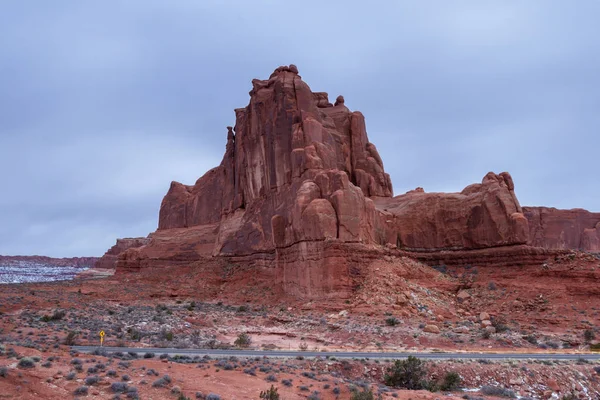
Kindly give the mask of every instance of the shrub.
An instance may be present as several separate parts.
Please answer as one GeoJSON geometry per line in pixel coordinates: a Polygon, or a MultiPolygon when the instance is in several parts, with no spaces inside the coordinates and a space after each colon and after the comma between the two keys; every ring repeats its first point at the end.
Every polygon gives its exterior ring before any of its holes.
{"type": "Polygon", "coordinates": [[[213,393],[209,393],[206,398],[206,400],[221,400],[221,397],[218,395],[213,393]]]}
{"type": "Polygon", "coordinates": [[[66,377],[67,380],[71,380],[75,379],[76,375],[76,373],[75,372],[71,372],[67,374],[66,377]]]}
{"type": "Polygon", "coordinates": [[[136,329],[131,329],[129,333],[130,335],[131,340],[138,341],[140,341],[142,337],[142,335],[140,331],[136,329]]]}
{"type": "Polygon", "coordinates": [[[117,372],[114,370],[111,370],[107,371],[106,375],[110,377],[115,377],[117,376],[117,372]]]}
{"type": "Polygon", "coordinates": [[[457,372],[453,371],[452,372],[448,372],[444,377],[443,381],[440,386],[441,390],[446,391],[452,391],[456,390],[460,387],[461,383],[461,378],[460,376],[457,372]]]}
{"type": "Polygon", "coordinates": [[[591,344],[590,346],[590,350],[595,351],[600,351],[600,343],[596,343],[598,344],[591,344]]]}
{"type": "Polygon", "coordinates": [[[87,395],[88,393],[88,387],[86,386],[81,386],[74,390],[74,395],[87,395]]]}
{"type": "Polygon", "coordinates": [[[370,390],[363,389],[363,391],[361,392],[356,391],[352,393],[351,398],[351,400],[374,400],[374,396],[372,391],[370,390]]]}
{"type": "Polygon", "coordinates": [[[63,343],[68,346],[72,346],[76,344],[76,340],[77,333],[73,331],[70,331],[65,338],[63,343]]]}
{"type": "Polygon", "coordinates": [[[307,400],[321,400],[321,398],[318,391],[313,391],[313,393],[307,397],[307,400]]]}
{"type": "Polygon", "coordinates": [[[490,281],[488,285],[488,289],[493,291],[494,290],[498,289],[497,288],[496,284],[492,281],[490,281]]]}
{"type": "Polygon", "coordinates": [[[497,333],[500,333],[505,332],[509,330],[509,328],[505,321],[502,319],[497,317],[493,317],[491,323],[492,321],[492,326],[495,328],[497,333]]]}
{"type": "Polygon", "coordinates": [[[584,338],[587,343],[588,343],[595,339],[595,334],[593,330],[592,329],[588,329],[584,331],[584,338]]]}
{"type": "Polygon", "coordinates": [[[396,317],[388,317],[385,321],[388,326],[394,326],[398,325],[399,321],[396,317]]]}
{"type": "Polygon", "coordinates": [[[437,392],[440,390],[440,385],[439,387],[438,383],[433,380],[428,380],[426,379],[422,381],[422,389],[424,389],[432,393],[437,392]]]}
{"type": "Polygon", "coordinates": [[[130,379],[129,375],[125,374],[126,375],[122,375],[121,380],[125,382],[130,381],[130,379]]]}
{"type": "Polygon", "coordinates": [[[248,306],[244,305],[242,305],[238,307],[237,312],[245,312],[249,311],[249,310],[248,306]]]}
{"type": "Polygon", "coordinates": [[[171,383],[171,378],[167,375],[165,375],[157,380],[151,385],[154,387],[161,388],[166,386],[171,383]]]}
{"type": "Polygon", "coordinates": [[[164,338],[168,341],[173,341],[174,337],[174,335],[172,331],[166,331],[164,334],[164,338]]]}
{"type": "Polygon", "coordinates": [[[340,394],[340,388],[338,387],[334,387],[332,391],[336,396],[340,394]]]}
{"type": "Polygon", "coordinates": [[[267,381],[272,382],[277,382],[277,379],[275,375],[271,374],[266,377],[266,379],[267,381]]]}
{"type": "Polygon", "coordinates": [[[18,367],[23,368],[32,368],[35,366],[35,362],[32,358],[26,357],[24,357],[20,359],[18,363],[18,367]]]}
{"type": "Polygon", "coordinates": [[[269,390],[263,391],[261,391],[259,395],[260,399],[271,400],[278,400],[280,399],[280,395],[278,393],[277,388],[275,388],[272,384],[269,390]]]}
{"type": "Polygon", "coordinates": [[[87,386],[91,386],[99,382],[100,380],[101,379],[97,376],[90,376],[85,379],[85,383],[87,386]]]}
{"type": "Polygon", "coordinates": [[[53,321],[57,321],[62,319],[66,316],[66,312],[62,310],[55,310],[53,314],[51,316],[47,315],[45,315],[42,317],[42,321],[47,322],[53,321]]]}
{"type": "Polygon", "coordinates": [[[144,354],[144,358],[146,359],[150,359],[155,357],[155,354],[151,352],[148,352],[144,354]]]}
{"type": "Polygon", "coordinates": [[[511,390],[505,388],[488,385],[484,385],[481,389],[481,392],[486,395],[490,396],[494,396],[512,398],[516,398],[516,397],[515,393],[511,390]]]}
{"type": "Polygon", "coordinates": [[[4,367],[1,367],[0,370],[0,377],[7,377],[8,375],[8,368],[4,367]]]}
{"type": "Polygon", "coordinates": [[[235,341],[234,344],[235,345],[239,347],[249,347],[251,343],[251,338],[248,334],[244,333],[241,333],[235,341]]]}
{"type": "Polygon", "coordinates": [[[168,307],[166,305],[162,304],[157,304],[155,308],[155,309],[157,312],[166,311],[168,310],[168,307]]]}
{"type": "Polygon", "coordinates": [[[307,351],[308,349],[308,344],[305,342],[301,342],[299,346],[300,351],[307,351]]]}
{"type": "Polygon", "coordinates": [[[405,360],[396,360],[393,366],[389,368],[384,378],[386,385],[396,387],[405,388],[411,390],[418,390],[422,388],[422,382],[427,372],[423,362],[414,356],[410,356],[405,360]]]}
{"type": "Polygon", "coordinates": [[[537,345],[538,342],[536,337],[533,335],[531,334],[524,337],[524,339],[528,342],[532,344],[537,345]]]}
{"type": "Polygon", "coordinates": [[[291,387],[292,385],[292,380],[290,379],[284,379],[283,381],[282,379],[282,384],[287,387],[291,387]]]}
{"type": "Polygon", "coordinates": [[[136,399],[140,398],[139,397],[137,388],[133,387],[128,387],[127,390],[127,398],[136,399]]]}
{"type": "Polygon", "coordinates": [[[112,392],[117,393],[123,393],[127,391],[128,387],[128,386],[126,383],[122,382],[113,382],[110,388],[112,392]]]}

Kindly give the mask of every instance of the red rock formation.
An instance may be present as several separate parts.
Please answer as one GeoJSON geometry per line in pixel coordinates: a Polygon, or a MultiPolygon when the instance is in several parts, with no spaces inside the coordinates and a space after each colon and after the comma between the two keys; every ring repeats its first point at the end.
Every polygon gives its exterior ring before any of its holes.
{"type": "Polygon", "coordinates": [[[514,186],[511,176],[505,172],[498,175],[490,172],[483,179],[481,184],[472,184],[459,193],[426,193],[422,190],[415,190],[393,198],[375,198],[377,208],[384,211],[388,225],[392,227],[393,237],[388,239],[400,248],[413,251],[452,250],[464,250],[523,244],[528,242],[528,224],[514,193],[514,186]]]}
{"type": "Polygon", "coordinates": [[[268,80],[253,80],[250,103],[246,108],[236,110],[236,129],[228,128],[226,151],[220,166],[209,171],[191,187],[173,182],[161,205],[159,230],[189,227],[222,221],[214,252],[219,255],[239,255],[273,251],[276,244],[289,245],[298,241],[338,237],[343,240],[356,241],[370,241],[369,233],[357,232],[357,225],[367,217],[366,210],[362,217],[354,218],[355,211],[369,207],[371,219],[374,215],[374,205],[365,206],[365,196],[391,196],[392,188],[390,177],[384,172],[383,164],[375,146],[368,142],[363,114],[349,111],[340,95],[334,106],[330,104],[326,93],[313,93],[301,79],[294,66],[278,68],[268,80]],[[327,227],[315,226],[315,231],[305,231],[304,225],[312,226],[323,218],[327,221],[327,227]],[[272,221],[273,217],[283,237],[274,239],[272,221]],[[311,200],[322,199],[310,205],[311,200]],[[325,189],[322,185],[334,185],[325,189]]]}
{"type": "Polygon", "coordinates": [[[94,268],[105,269],[112,269],[116,268],[118,256],[130,248],[135,248],[143,246],[149,243],[150,239],[148,238],[120,238],[122,239],[117,239],[116,244],[109,249],[104,255],[95,262],[94,268]]]}
{"type": "MultiPolygon", "coordinates": [[[[210,256],[228,257],[268,271],[287,293],[310,298],[347,297],[363,278],[364,264],[388,252],[408,254],[394,248],[409,250],[417,257],[431,264],[446,262],[453,265],[474,260],[485,264],[510,263],[519,257],[528,262],[538,262],[549,254],[546,250],[528,247],[530,228],[514,192],[514,184],[509,173],[488,173],[480,184],[470,185],[459,193],[425,193],[422,187],[403,195],[392,197],[392,184],[376,148],[368,139],[363,114],[348,110],[341,95],[331,104],[325,92],[313,93],[301,79],[295,66],[277,68],[268,80],[253,80],[249,106],[235,110],[236,120],[235,127],[228,127],[226,150],[221,164],[204,175],[192,186],[173,182],[161,205],[158,231],[151,235],[149,244],[122,252],[117,263],[117,272],[137,271],[141,268],[190,263],[210,256]]],[[[594,246],[595,232],[589,230],[582,233],[589,246],[594,246]]]]}
{"type": "Polygon", "coordinates": [[[524,207],[524,213],[529,222],[530,238],[530,244],[534,246],[550,249],[573,249],[590,252],[600,252],[600,213],[593,213],[582,209],[560,210],[555,208],[539,207],[524,207]]]}

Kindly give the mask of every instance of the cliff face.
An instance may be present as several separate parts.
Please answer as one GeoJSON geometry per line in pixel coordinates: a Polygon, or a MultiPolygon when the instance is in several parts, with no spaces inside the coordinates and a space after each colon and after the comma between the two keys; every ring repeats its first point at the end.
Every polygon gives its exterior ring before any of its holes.
{"type": "Polygon", "coordinates": [[[346,296],[361,281],[361,249],[371,252],[375,249],[400,247],[410,251],[469,250],[524,244],[528,242],[529,228],[515,195],[512,179],[508,173],[488,173],[480,184],[471,185],[459,193],[425,193],[421,190],[392,198],[392,185],[375,145],[369,142],[363,114],[348,110],[341,95],[332,105],[324,92],[313,93],[299,75],[296,66],[278,67],[268,80],[253,80],[249,106],[237,110],[235,127],[228,127],[225,154],[220,165],[209,171],[191,187],[173,181],[161,205],[158,230],[146,245],[122,252],[117,263],[117,272],[134,271],[146,267],[193,261],[209,255],[252,258],[254,264],[269,268],[287,293],[308,297],[346,296]]]}
{"type": "Polygon", "coordinates": [[[150,242],[150,238],[120,238],[122,239],[117,239],[116,244],[109,249],[104,255],[95,262],[94,268],[105,269],[115,269],[118,258],[120,254],[131,248],[135,248],[143,246],[150,242]]]}
{"type": "Polygon", "coordinates": [[[593,213],[582,209],[560,210],[555,208],[539,207],[524,207],[524,213],[529,222],[529,231],[531,245],[549,249],[572,249],[590,252],[600,252],[600,213],[593,213]]]}
{"type": "MultiPolygon", "coordinates": [[[[301,79],[294,66],[278,68],[268,80],[253,80],[250,103],[246,108],[236,110],[236,128],[228,127],[226,150],[221,164],[201,177],[193,187],[173,182],[161,205],[158,230],[187,227],[222,222],[215,248],[215,254],[240,255],[274,250],[275,244],[271,219],[276,215],[275,226],[285,238],[277,238],[277,242],[289,244],[306,238],[302,229],[301,215],[313,200],[321,199],[328,203],[317,202],[310,207],[309,213],[324,212],[334,232],[314,232],[307,234],[311,238],[337,237],[340,226],[334,207],[347,207],[348,196],[352,197],[353,204],[363,206],[365,196],[392,196],[391,178],[384,172],[383,164],[375,146],[368,142],[363,114],[349,111],[340,95],[334,105],[329,102],[326,93],[313,93],[301,79]],[[335,180],[333,189],[323,187],[329,179],[335,180]],[[331,198],[335,189],[343,191],[331,198]]],[[[341,220],[342,237],[349,235],[341,220]]]]}

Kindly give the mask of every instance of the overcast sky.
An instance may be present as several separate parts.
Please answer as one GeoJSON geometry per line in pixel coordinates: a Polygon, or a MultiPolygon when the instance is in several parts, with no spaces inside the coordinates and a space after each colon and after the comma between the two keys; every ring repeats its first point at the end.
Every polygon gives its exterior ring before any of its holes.
{"type": "Polygon", "coordinates": [[[512,173],[521,204],[600,210],[600,27],[600,1],[555,1],[273,1],[146,0],[100,1],[2,1],[0,16],[0,254],[40,254],[54,256],[100,255],[120,237],[145,236],[156,229],[160,203],[172,180],[190,184],[221,160],[226,140],[226,125],[234,125],[234,108],[247,106],[252,78],[266,79],[277,66],[295,63],[313,91],[328,91],[331,99],[342,93],[349,108],[365,113],[370,141],[376,144],[393,181],[395,195],[420,186],[427,191],[458,191],[483,177],[488,171],[512,173]]]}

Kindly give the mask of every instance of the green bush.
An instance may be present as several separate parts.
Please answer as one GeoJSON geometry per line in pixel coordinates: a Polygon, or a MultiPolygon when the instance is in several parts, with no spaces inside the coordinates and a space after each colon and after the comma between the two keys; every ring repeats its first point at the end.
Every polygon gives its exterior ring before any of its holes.
{"type": "Polygon", "coordinates": [[[453,391],[459,389],[461,384],[461,379],[460,375],[456,372],[452,371],[447,373],[444,377],[443,381],[440,386],[441,390],[446,391],[453,391]]]}
{"type": "Polygon", "coordinates": [[[427,373],[424,363],[416,357],[410,356],[405,360],[396,360],[393,366],[389,368],[384,378],[386,385],[396,387],[405,388],[411,390],[420,390],[423,386],[423,380],[427,373]]]}
{"type": "Polygon", "coordinates": [[[397,318],[393,317],[390,317],[385,320],[385,321],[388,326],[394,326],[398,325],[399,321],[397,318]]]}
{"type": "Polygon", "coordinates": [[[234,345],[240,347],[249,347],[251,343],[251,337],[247,334],[242,332],[234,342],[234,345]]]}
{"type": "Polygon", "coordinates": [[[260,392],[260,399],[269,400],[278,400],[280,399],[280,395],[278,394],[278,390],[272,384],[269,390],[263,391],[260,392]]]}

